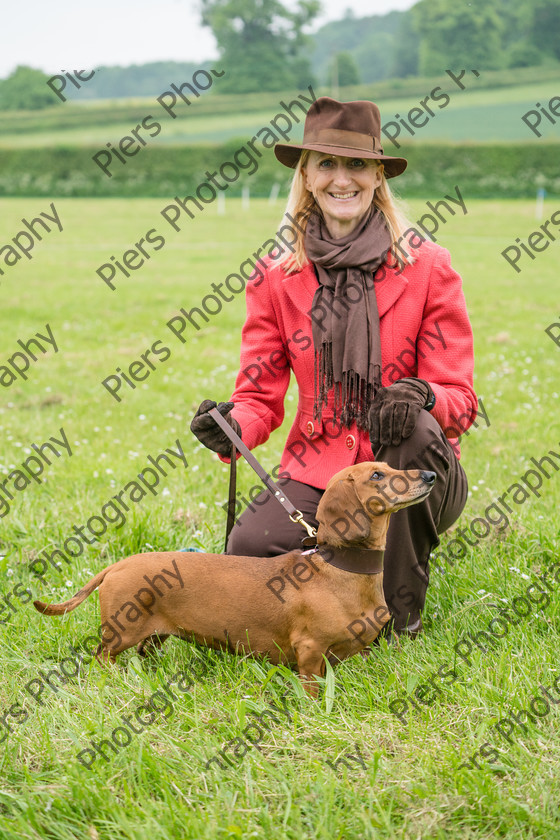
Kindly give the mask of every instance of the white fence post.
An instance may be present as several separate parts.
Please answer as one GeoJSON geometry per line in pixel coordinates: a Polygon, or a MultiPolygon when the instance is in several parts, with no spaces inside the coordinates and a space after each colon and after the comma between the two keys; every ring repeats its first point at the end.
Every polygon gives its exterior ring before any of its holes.
{"type": "Polygon", "coordinates": [[[279,182],[275,182],[272,187],[269,198],[269,204],[275,204],[279,194],[281,186],[279,182]]]}

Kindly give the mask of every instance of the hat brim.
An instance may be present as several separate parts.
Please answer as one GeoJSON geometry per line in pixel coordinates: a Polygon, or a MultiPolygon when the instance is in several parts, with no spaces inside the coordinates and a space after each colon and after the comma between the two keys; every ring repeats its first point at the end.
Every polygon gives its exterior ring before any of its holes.
{"type": "Polygon", "coordinates": [[[303,150],[317,151],[344,157],[371,159],[382,161],[384,165],[384,173],[387,178],[395,177],[403,173],[407,167],[407,160],[403,158],[388,156],[380,153],[353,148],[322,144],[309,144],[298,146],[290,144],[283,144],[279,143],[274,146],[274,153],[279,162],[290,168],[295,168],[303,150]]]}

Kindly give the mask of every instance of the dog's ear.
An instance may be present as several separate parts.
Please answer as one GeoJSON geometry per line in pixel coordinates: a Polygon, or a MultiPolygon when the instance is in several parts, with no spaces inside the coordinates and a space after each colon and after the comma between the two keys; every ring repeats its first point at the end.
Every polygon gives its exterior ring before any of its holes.
{"type": "Polygon", "coordinates": [[[343,546],[353,543],[361,544],[367,541],[370,533],[371,523],[371,516],[364,507],[357,493],[356,485],[353,474],[349,471],[346,476],[330,481],[319,503],[316,516],[319,526],[317,533],[318,542],[335,546],[343,546]]]}
{"type": "MultiPolygon", "coordinates": [[[[391,498],[388,493],[386,472],[393,472],[385,462],[364,462],[353,466],[352,472],[356,495],[362,505],[372,517],[378,517],[391,511],[391,498]]],[[[391,494],[395,497],[395,490],[391,494]]]]}

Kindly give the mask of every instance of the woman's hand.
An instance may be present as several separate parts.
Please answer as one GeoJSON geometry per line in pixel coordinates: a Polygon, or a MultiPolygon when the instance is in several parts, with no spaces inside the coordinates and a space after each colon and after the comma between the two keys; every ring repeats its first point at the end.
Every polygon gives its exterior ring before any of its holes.
{"type": "Polygon", "coordinates": [[[391,445],[396,446],[413,433],[420,411],[424,408],[431,409],[435,404],[435,396],[428,382],[424,380],[410,377],[399,380],[387,387],[378,390],[371,405],[369,415],[369,434],[372,447],[374,451],[382,445],[391,445]]]}
{"type": "Polygon", "coordinates": [[[238,435],[241,437],[241,429],[238,422],[231,416],[230,412],[234,405],[234,402],[222,402],[218,404],[211,400],[204,400],[200,405],[193,418],[190,428],[194,435],[208,448],[224,456],[230,456],[232,443],[227,436],[208,413],[209,409],[216,408],[238,435]]]}

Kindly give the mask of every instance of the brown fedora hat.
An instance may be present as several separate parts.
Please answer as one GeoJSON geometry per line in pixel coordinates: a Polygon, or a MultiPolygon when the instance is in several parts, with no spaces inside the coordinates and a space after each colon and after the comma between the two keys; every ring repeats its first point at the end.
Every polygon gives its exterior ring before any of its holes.
{"type": "Polygon", "coordinates": [[[329,97],[320,97],[309,108],[305,122],[303,143],[299,145],[278,143],[274,147],[276,158],[283,164],[294,169],[300,157],[302,150],[307,149],[339,156],[373,159],[383,161],[386,178],[398,176],[407,168],[407,161],[403,158],[384,155],[380,139],[381,122],[379,109],[375,103],[364,100],[348,102],[340,102],[329,97]]]}

